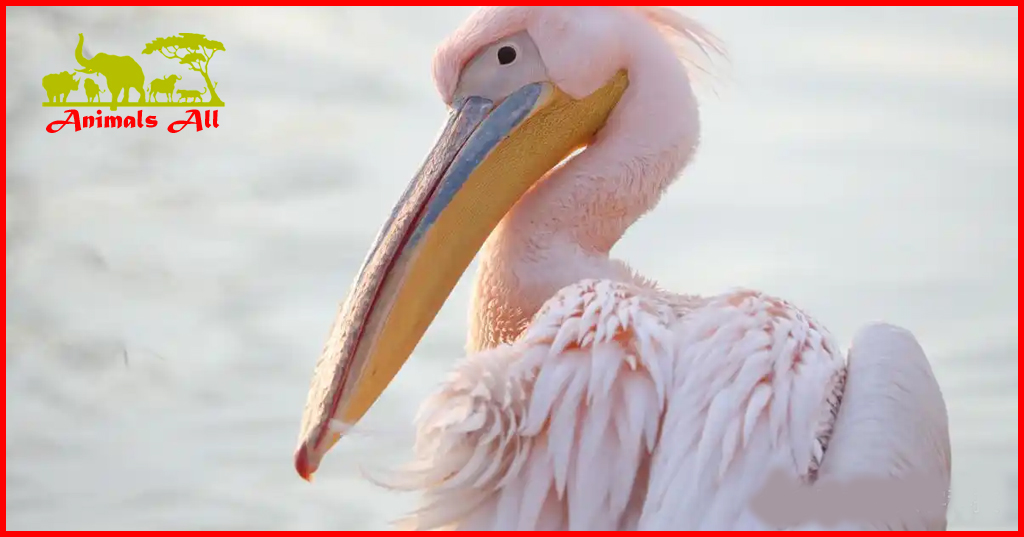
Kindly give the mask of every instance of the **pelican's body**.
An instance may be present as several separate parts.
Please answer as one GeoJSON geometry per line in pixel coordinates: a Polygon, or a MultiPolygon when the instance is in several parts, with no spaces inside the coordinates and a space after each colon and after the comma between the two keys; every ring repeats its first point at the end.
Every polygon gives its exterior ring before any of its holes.
{"type": "Polygon", "coordinates": [[[593,7],[507,7],[482,9],[441,46],[434,61],[438,89],[455,112],[439,141],[378,239],[333,330],[311,388],[295,467],[308,478],[347,426],[358,421],[404,362],[477,250],[483,254],[474,288],[468,356],[419,412],[415,463],[391,485],[423,491],[424,506],[406,521],[412,528],[637,530],[846,528],[944,529],[950,469],[948,423],[942,397],[923,352],[908,332],[885,324],[863,328],[846,358],[830,334],[809,316],[782,300],[744,289],[708,298],[666,293],[608,254],[629,226],[652,207],[694,154],[699,132],[697,108],[686,70],[668,41],[669,36],[706,43],[708,35],[688,19],[661,8],[593,7]]]}

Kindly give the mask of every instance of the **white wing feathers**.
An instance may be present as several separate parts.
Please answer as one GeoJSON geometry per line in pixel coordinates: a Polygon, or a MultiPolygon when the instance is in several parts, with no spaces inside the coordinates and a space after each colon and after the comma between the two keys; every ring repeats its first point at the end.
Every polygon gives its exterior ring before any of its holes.
{"type": "Polygon", "coordinates": [[[781,301],[758,293],[743,291],[714,298],[679,321],[676,328],[678,382],[668,402],[661,439],[653,458],[651,483],[639,528],[646,530],[752,530],[783,529],[756,516],[750,509],[751,498],[761,490],[768,475],[779,472],[794,484],[812,480],[822,456],[845,373],[845,363],[830,335],[799,311],[781,301]]]}
{"type": "Polygon", "coordinates": [[[951,473],[951,450],[947,411],[940,389],[924,351],[910,332],[888,324],[874,324],[861,329],[855,337],[849,356],[849,376],[828,454],[820,470],[818,485],[829,491],[845,492],[844,497],[858,504],[849,506],[853,511],[865,515],[831,525],[819,523],[819,527],[853,530],[890,530],[933,531],[946,529],[951,473]]]}
{"type": "Polygon", "coordinates": [[[832,428],[847,369],[830,335],[802,313],[783,302],[754,292],[737,292],[710,299],[680,297],[629,284],[603,281],[583,281],[564,289],[546,303],[518,342],[471,356],[457,367],[439,392],[425,402],[417,421],[416,459],[391,486],[424,492],[424,504],[404,522],[408,529],[545,530],[772,529],[783,525],[750,505],[769,475],[780,475],[795,482],[813,481],[821,463],[821,479],[841,479],[868,470],[908,468],[948,473],[948,441],[941,399],[920,349],[881,328],[868,329],[857,338],[838,425],[832,428]]]}

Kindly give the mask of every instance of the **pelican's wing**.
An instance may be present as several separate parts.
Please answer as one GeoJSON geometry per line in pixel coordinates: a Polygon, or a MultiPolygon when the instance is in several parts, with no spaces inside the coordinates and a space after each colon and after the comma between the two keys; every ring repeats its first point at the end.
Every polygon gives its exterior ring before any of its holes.
{"type": "Polygon", "coordinates": [[[861,329],[855,337],[848,359],[848,378],[834,431],[815,488],[821,492],[816,495],[820,503],[844,500],[842,519],[807,521],[817,527],[857,530],[944,530],[951,475],[951,451],[947,412],[941,392],[924,351],[910,332],[892,325],[874,324],[861,329]]]}
{"type": "Polygon", "coordinates": [[[740,290],[709,299],[689,312],[675,325],[676,341],[673,382],[669,387],[658,445],[652,454],[649,485],[638,526],[641,531],[718,530],[748,531],[785,529],[794,525],[794,515],[774,508],[779,495],[762,493],[773,478],[781,480],[788,508],[801,508],[802,483],[811,479],[819,468],[840,400],[847,362],[832,336],[806,314],[780,299],[753,291],[740,290]]]}

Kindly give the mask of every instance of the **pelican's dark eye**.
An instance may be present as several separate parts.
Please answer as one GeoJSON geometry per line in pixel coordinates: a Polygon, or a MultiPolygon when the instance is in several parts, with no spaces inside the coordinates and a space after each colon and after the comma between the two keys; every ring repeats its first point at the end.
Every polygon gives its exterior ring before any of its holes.
{"type": "Polygon", "coordinates": [[[517,53],[514,47],[508,46],[502,46],[497,52],[497,56],[498,60],[501,65],[506,65],[510,64],[516,60],[517,53]]]}

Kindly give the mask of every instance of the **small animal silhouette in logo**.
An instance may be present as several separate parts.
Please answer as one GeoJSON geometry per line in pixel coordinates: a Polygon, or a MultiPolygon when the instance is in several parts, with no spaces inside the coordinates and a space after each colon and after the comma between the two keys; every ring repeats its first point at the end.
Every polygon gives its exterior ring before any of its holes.
{"type": "Polygon", "coordinates": [[[101,102],[100,95],[102,93],[106,93],[106,90],[100,89],[97,83],[91,79],[87,78],[84,81],[84,87],[87,97],[89,103],[93,103],[94,99],[97,103],[101,102]]]}
{"type": "Polygon", "coordinates": [[[179,96],[178,103],[184,100],[188,100],[185,102],[196,102],[194,101],[202,102],[202,96],[206,94],[206,90],[204,87],[201,93],[199,90],[186,89],[176,90],[179,96]]]}
{"type": "Polygon", "coordinates": [[[149,91],[150,97],[153,102],[157,102],[156,95],[159,94],[167,95],[167,102],[172,102],[176,82],[182,78],[178,75],[168,75],[163,78],[151,81],[149,91]]]}
{"type": "MultiPolygon", "coordinates": [[[[206,38],[204,34],[185,33],[163,38],[158,38],[145,45],[142,54],[151,54],[156,52],[201,75],[206,85],[202,90],[178,90],[179,99],[175,100],[175,84],[184,78],[178,74],[172,74],[152,80],[147,88],[145,74],[137,61],[131,57],[100,52],[87,59],[83,51],[85,38],[80,32],[74,54],[75,60],[82,67],[74,71],[88,75],[103,75],[110,93],[110,110],[117,110],[117,106],[225,106],[216,91],[217,83],[211,80],[209,73],[209,63],[216,52],[226,50],[222,43],[206,38]],[[138,99],[134,104],[130,100],[131,89],[138,93],[138,99]],[[167,99],[161,102],[157,99],[162,94],[167,99]],[[205,103],[202,98],[208,94],[208,99],[205,103]]],[[[101,102],[100,93],[107,93],[93,80],[85,79],[86,102],[66,102],[71,92],[78,91],[80,79],[75,79],[73,74],[65,71],[43,76],[43,86],[47,94],[47,100],[42,106],[58,106],[85,107],[101,102]]]]}
{"type": "Polygon", "coordinates": [[[76,79],[67,70],[60,73],[49,74],[43,77],[42,81],[42,85],[46,92],[49,103],[66,103],[68,95],[73,91],[78,91],[81,79],[76,79]]]}

